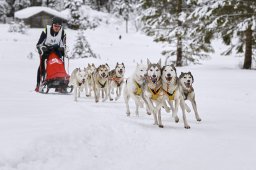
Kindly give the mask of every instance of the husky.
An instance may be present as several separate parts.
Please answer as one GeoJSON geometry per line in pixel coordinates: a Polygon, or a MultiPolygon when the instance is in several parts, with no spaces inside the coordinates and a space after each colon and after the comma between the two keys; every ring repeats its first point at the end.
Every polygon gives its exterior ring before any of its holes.
{"type": "MultiPolygon", "coordinates": [[[[181,87],[181,94],[183,95],[184,99],[185,100],[189,100],[191,102],[195,115],[197,121],[201,121],[202,120],[199,116],[197,108],[197,104],[196,104],[194,88],[193,89],[192,85],[194,81],[194,78],[191,72],[181,72],[179,79],[181,87]]],[[[189,110],[188,112],[190,112],[189,110]]]]}
{"type": "Polygon", "coordinates": [[[147,110],[148,108],[148,112],[153,113],[154,119],[154,124],[157,125],[161,128],[163,128],[163,126],[161,118],[161,107],[164,106],[163,103],[164,98],[163,97],[162,87],[161,74],[161,59],[159,60],[157,64],[153,64],[147,59],[148,66],[147,70],[147,74],[146,83],[144,90],[145,101],[148,105],[147,110]],[[155,107],[154,105],[155,103],[155,107]]]}
{"type": "Polygon", "coordinates": [[[86,85],[87,75],[88,77],[87,73],[86,68],[85,68],[81,70],[80,68],[75,68],[77,69],[74,69],[71,75],[69,84],[67,85],[72,86],[73,86],[74,90],[74,101],[77,101],[77,97],[80,97],[80,92],[82,92],[84,88],[85,89],[87,88],[86,85]]]}
{"type": "MultiPolygon", "coordinates": [[[[190,127],[187,122],[186,116],[185,113],[185,103],[182,95],[180,91],[180,86],[179,79],[177,76],[176,67],[175,69],[174,65],[167,65],[162,68],[162,87],[165,97],[164,104],[166,103],[165,100],[167,101],[171,108],[172,112],[172,117],[174,117],[176,123],[179,122],[179,119],[177,115],[178,110],[179,106],[181,106],[183,117],[184,127],[187,129],[191,128],[190,127]],[[175,107],[173,107],[173,100],[175,103],[175,107]]],[[[168,109],[167,113],[169,111],[168,109]]]]}
{"type": "Polygon", "coordinates": [[[143,108],[143,104],[144,105],[142,96],[143,94],[143,89],[147,72],[147,66],[142,64],[138,64],[138,62],[135,71],[132,76],[128,78],[125,82],[123,93],[124,100],[126,105],[126,112],[127,116],[130,116],[129,99],[132,98],[135,102],[136,107],[136,111],[135,112],[138,117],[139,115],[138,107],[143,108]]]}
{"type": "Polygon", "coordinates": [[[87,78],[87,82],[86,80],[87,84],[86,95],[87,97],[91,96],[91,92],[93,91],[93,75],[96,69],[95,65],[93,64],[88,64],[87,68],[86,68],[88,76],[87,78]]]}
{"type": "Polygon", "coordinates": [[[109,67],[107,63],[103,65],[101,65],[98,67],[93,75],[93,85],[95,100],[96,103],[99,102],[100,94],[101,90],[102,92],[102,96],[103,100],[102,100],[103,102],[107,100],[108,96],[109,80],[108,82],[109,74],[109,67]]]}
{"type": "Polygon", "coordinates": [[[120,98],[122,89],[122,84],[123,86],[124,80],[125,67],[124,63],[119,64],[118,61],[115,68],[116,69],[111,70],[109,74],[109,93],[108,91],[110,101],[114,100],[113,99],[111,95],[112,94],[114,94],[114,89],[116,89],[116,96],[115,100],[118,100],[120,98]]]}

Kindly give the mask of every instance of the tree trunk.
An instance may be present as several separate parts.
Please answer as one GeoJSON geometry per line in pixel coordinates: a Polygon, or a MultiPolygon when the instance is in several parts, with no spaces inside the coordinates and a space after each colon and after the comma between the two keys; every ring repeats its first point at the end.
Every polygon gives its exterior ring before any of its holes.
{"type": "Polygon", "coordinates": [[[252,29],[251,31],[250,27],[246,30],[245,37],[245,55],[243,69],[251,69],[252,59],[252,39],[253,41],[252,33],[252,29]]]}
{"type": "MultiPolygon", "coordinates": [[[[182,66],[182,39],[181,34],[179,31],[176,35],[177,39],[177,53],[176,66],[182,66]]],[[[179,17],[179,15],[182,11],[182,0],[177,0],[177,17],[179,17]]],[[[180,29],[182,25],[182,22],[178,20],[178,29],[180,29]]]]}
{"type": "Polygon", "coordinates": [[[128,20],[124,20],[126,21],[126,33],[128,33],[128,20]]]}

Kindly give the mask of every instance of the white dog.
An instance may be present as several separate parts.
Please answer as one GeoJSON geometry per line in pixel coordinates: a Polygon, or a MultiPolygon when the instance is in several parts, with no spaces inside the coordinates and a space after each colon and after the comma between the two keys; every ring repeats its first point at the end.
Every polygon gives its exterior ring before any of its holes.
{"type": "Polygon", "coordinates": [[[108,96],[109,80],[108,82],[109,74],[109,68],[108,64],[103,64],[105,65],[101,65],[98,67],[93,75],[94,92],[95,100],[96,103],[99,102],[100,94],[100,92],[102,92],[102,96],[103,100],[102,100],[103,102],[107,100],[108,96]]]}
{"type": "Polygon", "coordinates": [[[77,101],[77,97],[80,97],[80,92],[81,92],[86,88],[86,84],[87,74],[85,67],[82,71],[80,68],[75,68],[77,69],[74,69],[71,75],[70,79],[69,86],[73,86],[74,90],[74,101],[77,101]]]}
{"type": "Polygon", "coordinates": [[[87,84],[86,95],[87,97],[91,96],[91,92],[93,91],[93,75],[96,70],[96,68],[94,64],[88,64],[87,68],[86,68],[88,76],[87,77],[87,82],[86,80],[87,84]]]}
{"type": "Polygon", "coordinates": [[[127,111],[126,112],[127,116],[130,116],[129,99],[132,98],[135,102],[136,108],[136,112],[137,117],[139,114],[138,107],[143,108],[143,100],[142,98],[143,88],[147,72],[147,66],[142,64],[137,64],[135,71],[131,77],[130,77],[126,80],[123,92],[123,94],[126,106],[127,111]]]}
{"type": "Polygon", "coordinates": [[[115,69],[111,70],[109,74],[109,98],[111,102],[113,99],[111,95],[111,93],[114,94],[114,90],[116,89],[116,96],[115,100],[118,100],[120,98],[122,89],[122,84],[123,86],[124,80],[125,67],[124,63],[118,64],[120,63],[117,63],[115,69]]]}
{"type": "MultiPolygon", "coordinates": [[[[198,113],[197,106],[195,98],[195,92],[193,87],[192,86],[192,85],[194,81],[193,75],[189,72],[185,73],[181,72],[181,76],[180,74],[179,79],[181,86],[181,91],[184,98],[184,100],[189,100],[191,102],[193,109],[195,113],[195,116],[197,121],[201,121],[201,118],[200,118],[198,113]]],[[[191,111],[186,110],[189,112],[191,111]]]]}

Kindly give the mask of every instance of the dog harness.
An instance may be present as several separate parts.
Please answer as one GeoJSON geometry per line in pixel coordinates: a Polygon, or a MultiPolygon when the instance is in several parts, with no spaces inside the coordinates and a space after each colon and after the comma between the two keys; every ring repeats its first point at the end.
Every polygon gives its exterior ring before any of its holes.
{"type": "Polygon", "coordinates": [[[104,84],[101,84],[98,80],[98,82],[102,89],[103,88],[104,88],[106,84],[107,80],[104,84]]]}
{"type": "Polygon", "coordinates": [[[161,91],[161,87],[159,88],[157,89],[159,90],[152,90],[152,89],[148,87],[149,90],[152,95],[151,99],[153,100],[157,100],[159,96],[161,91]]]}
{"type": "Polygon", "coordinates": [[[174,100],[175,95],[176,91],[175,89],[174,92],[172,94],[164,90],[163,90],[168,96],[169,100],[174,100]]]}
{"type": "Polygon", "coordinates": [[[121,77],[113,77],[112,79],[117,85],[118,88],[123,82],[123,78],[121,77]]]}
{"type": "Polygon", "coordinates": [[[142,89],[140,85],[135,81],[134,82],[136,86],[136,89],[134,93],[135,95],[139,95],[138,96],[142,94],[142,89]]]}

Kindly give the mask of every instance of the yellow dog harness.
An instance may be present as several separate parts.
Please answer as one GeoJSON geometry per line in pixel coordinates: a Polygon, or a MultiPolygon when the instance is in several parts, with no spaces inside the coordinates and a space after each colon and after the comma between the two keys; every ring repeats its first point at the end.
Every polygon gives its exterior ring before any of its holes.
{"type": "Polygon", "coordinates": [[[142,89],[140,85],[135,81],[134,82],[136,86],[136,89],[134,93],[136,95],[141,95],[142,93],[142,89]]]}
{"type": "Polygon", "coordinates": [[[161,89],[160,87],[158,90],[153,90],[150,88],[148,88],[151,94],[152,94],[151,99],[153,100],[157,100],[160,95],[161,89]]]}
{"type": "Polygon", "coordinates": [[[169,100],[174,100],[175,95],[176,91],[176,89],[172,94],[164,90],[164,91],[168,96],[169,100]]]}

